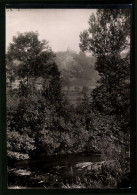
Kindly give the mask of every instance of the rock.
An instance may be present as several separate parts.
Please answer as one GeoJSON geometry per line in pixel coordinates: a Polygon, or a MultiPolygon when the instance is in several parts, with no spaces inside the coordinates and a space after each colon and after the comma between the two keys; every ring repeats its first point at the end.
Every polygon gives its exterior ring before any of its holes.
{"type": "Polygon", "coordinates": [[[44,181],[40,181],[37,183],[44,183],[44,181]]]}
{"type": "Polygon", "coordinates": [[[21,175],[25,176],[26,175],[30,175],[31,173],[31,172],[26,170],[20,169],[19,170],[15,170],[14,173],[18,175],[21,175]]]}
{"type": "Polygon", "coordinates": [[[90,162],[82,162],[84,163],[79,163],[75,165],[75,168],[84,168],[92,165],[94,163],[90,162]]]}

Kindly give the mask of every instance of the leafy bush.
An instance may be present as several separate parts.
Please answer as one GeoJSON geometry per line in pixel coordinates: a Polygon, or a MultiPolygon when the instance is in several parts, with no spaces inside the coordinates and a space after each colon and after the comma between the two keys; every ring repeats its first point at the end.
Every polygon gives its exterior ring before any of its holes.
{"type": "Polygon", "coordinates": [[[15,159],[19,160],[24,159],[28,159],[29,157],[29,153],[35,149],[35,146],[34,139],[29,137],[27,134],[21,134],[15,131],[11,131],[7,130],[7,145],[8,153],[8,157],[12,159],[12,158],[15,159]]]}

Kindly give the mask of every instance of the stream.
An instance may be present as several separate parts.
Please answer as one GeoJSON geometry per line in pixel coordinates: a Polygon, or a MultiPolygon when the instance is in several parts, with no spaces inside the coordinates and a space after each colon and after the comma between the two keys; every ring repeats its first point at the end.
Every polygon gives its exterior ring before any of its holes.
{"type": "Polygon", "coordinates": [[[89,170],[91,170],[91,165],[99,163],[101,160],[101,154],[96,152],[94,153],[95,152],[91,153],[87,153],[67,154],[59,155],[48,157],[39,158],[31,160],[23,160],[16,162],[13,166],[9,168],[8,175],[8,186],[12,188],[16,187],[14,186],[19,186],[29,188],[62,188],[66,185],[76,182],[77,178],[83,174],[83,167],[88,167],[89,170]]]}

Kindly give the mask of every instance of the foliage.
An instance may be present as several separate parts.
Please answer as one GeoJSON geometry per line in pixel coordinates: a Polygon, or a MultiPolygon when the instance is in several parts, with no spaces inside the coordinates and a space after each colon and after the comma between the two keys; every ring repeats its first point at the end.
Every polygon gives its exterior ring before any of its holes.
{"type": "MultiPolygon", "coordinates": [[[[122,167],[126,154],[124,151],[124,146],[128,146],[129,138],[129,123],[130,105],[129,88],[130,82],[129,69],[130,57],[128,49],[129,43],[129,14],[127,10],[116,10],[98,10],[96,15],[91,16],[89,22],[90,27],[88,31],[84,31],[80,36],[81,40],[80,46],[82,50],[86,50],[94,54],[96,58],[95,62],[95,66],[100,76],[98,84],[90,96],[87,93],[87,88],[92,80],[91,74],[94,69],[94,65],[90,62],[91,58],[86,56],[82,51],[78,54],[70,51],[64,54],[60,53],[56,59],[54,54],[48,45],[47,41],[39,41],[37,33],[31,32],[20,34],[13,38],[13,43],[10,44],[7,54],[7,81],[9,84],[7,102],[7,146],[9,159],[23,159],[40,157],[58,154],[75,153],[82,152],[101,151],[102,159],[106,161],[116,159],[117,165],[113,166],[106,164],[99,172],[85,171],[79,179],[73,177],[72,169],[64,185],[93,187],[97,186],[116,187],[121,184],[121,179],[129,173],[128,169],[122,167]],[[75,91],[80,83],[83,87],[82,92],[83,99],[78,103],[76,107],[70,104],[67,98],[62,92],[62,86],[61,80],[67,82],[63,85],[72,85],[68,82],[75,80],[75,91]],[[19,84],[13,90],[13,83],[19,84]],[[126,51],[128,55],[122,56],[123,51],[126,51]],[[115,175],[116,166],[119,169],[115,175]],[[66,67],[62,70],[62,66],[66,67]]],[[[57,174],[54,179],[58,178],[57,174]]],[[[126,164],[129,161],[125,160],[126,164]]]]}
{"type": "Polygon", "coordinates": [[[47,62],[54,56],[53,53],[48,45],[48,42],[44,40],[39,42],[38,37],[38,33],[31,32],[28,32],[24,33],[18,33],[17,37],[13,36],[13,43],[10,43],[7,54],[7,67],[9,71],[14,73],[14,80],[16,75],[16,79],[20,79],[29,85],[29,79],[32,77],[40,77],[38,76],[46,75],[47,68],[49,65],[47,62]],[[10,66],[14,67],[14,69],[11,69],[10,66]]]}
{"type": "Polygon", "coordinates": [[[103,178],[105,175],[104,185],[108,184],[111,186],[112,177],[116,187],[125,187],[126,184],[123,184],[123,180],[129,185],[130,170],[125,168],[127,166],[124,163],[129,165],[129,159],[126,158],[127,154],[126,150],[129,149],[130,125],[130,56],[129,52],[130,48],[130,11],[128,10],[115,9],[107,10],[102,9],[98,10],[96,15],[92,14],[89,20],[89,29],[80,34],[80,46],[83,51],[87,51],[92,53],[96,58],[95,68],[98,72],[100,76],[100,80],[98,82],[98,86],[93,90],[89,104],[91,111],[88,115],[92,124],[93,138],[92,143],[101,151],[103,160],[107,161],[111,159],[116,160],[117,164],[113,168],[109,165],[104,166],[104,169],[102,174],[103,178]],[[117,174],[113,174],[117,172],[117,174]]]}
{"type": "Polygon", "coordinates": [[[11,159],[18,159],[16,160],[24,159],[28,159],[29,157],[29,152],[35,149],[34,139],[29,137],[28,135],[24,133],[25,134],[21,134],[16,131],[12,131],[11,133],[8,129],[7,134],[7,139],[8,137],[7,141],[8,157],[11,159]]]}
{"type": "MultiPolygon", "coordinates": [[[[10,158],[24,159],[25,158],[32,158],[36,156],[51,155],[58,153],[70,153],[84,151],[86,147],[89,135],[85,128],[85,124],[81,123],[79,114],[76,113],[74,107],[70,105],[66,97],[62,96],[61,88],[60,73],[56,64],[53,59],[54,55],[45,41],[40,42],[38,39],[38,33],[29,32],[28,33],[18,34],[18,36],[13,38],[13,43],[10,44],[7,54],[7,77],[10,81],[11,87],[8,91],[7,104],[7,136],[8,154],[10,158]],[[12,86],[14,82],[18,82],[18,86],[13,90],[12,86]],[[37,83],[41,85],[41,89],[37,90],[37,83]],[[9,79],[11,72],[14,79],[9,79]]],[[[84,56],[85,60],[86,56],[84,56]]]]}
{"type": "Polygon", "coordinates": [[[11,43],[8,49],[7,56],[7,81],[9,81],[11,87],[7,89],[8,94],[7,101],[7,121],[8,129],[7,134],[8,154],[13,158],[13,153],[17,151],[20,155],[16,158],[26,158],[20,153],[26,154],[30,156],[38,152],[41,148],[41,143],[39,139],[40,133],[45,127],[50,130],[54,128],[53,119],[57,115],[57,111],[61,105],[61,101],[62,97],[61,91],[60,72],[59,72],[56,64],[53,59],[54,55],[48,45],[47,41],[38,41],[38,34],[33,32],[22,33],[24,34],[19,33],[18,36],[13,38],[13,43],[11,43]],[[12,86],[15,82],[20,84],[14,90],[12,86]],[[36,85],[40,85],[42,91],[38,90],[38,86],[36,85]],[[20,142],[18,141],[20,136],[20,142]],[[14,78],[12,80],[11,76],[14,78]]]}
{"type": "Polygon", "coordinates": [[[101,9],[97,11],[96,17],[93,13],[89,20],[89,27],[88,31],[84,31],[80,36],[81,41],[80,46],[82,50],[91,52],[95,55],[97,59],[95,65],[96,69],[101,77],[99,81],[99,85],[94,90],[92,96],[93,97],[92,108],[96,113],[96,110],[103,115],[109,116],[111,115],[114,119],[113,124],[116,124],[117,128],[111,132],[114,137],[123,133],[123,144],[129,142],[130,112],[130,57],[129,53],[130,35],[130,14],[129,10],[113,9],[109,10],[103,10],[101,9]],[[122,57],[123,52],[127,53],[126,57],[122,57]]]}

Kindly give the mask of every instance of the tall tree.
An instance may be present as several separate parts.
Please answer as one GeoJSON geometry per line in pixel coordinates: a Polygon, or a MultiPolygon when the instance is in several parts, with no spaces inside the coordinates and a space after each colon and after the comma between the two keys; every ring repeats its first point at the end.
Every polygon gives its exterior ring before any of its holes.
{"type": "Polygon", "coordinates": [[[48,45],[48,41],[39,41],[37,33],[31,32],[25,33],[19,33],[18,36],[13,38],[13,42],[9,46],[7,53],[7,78],[11,85],[10,91],[7,98],[7,122],[8,152],[10,158],[16,158],[16,156],[22,154],[21,158],[28,158],[29,155],[41,150],[41,143],[40,139],[41,131],[45,132],[55,128],[53,121],[57,114],[57,110],[61,104],[62,97],[61,94],[61,88],[60,73],[56,64],[54,61],[54,55],[52,51],[48,45]],[[14,90],[12,84],[12,83],[17,81],[21,84],[14,90]],[[40,92],[38,90],[37,85],[41,86],[42,88],[40,92]],[[18,140],[19,136],[22,139],[20,145],[19,144],[18,140]],[[17,143],[17,147],[12,144],[12,142],[17,143]],[[25,145],[23,138],[27,140],[25,145]]]}
{"type": "MultiPolygon", "coordinates": [[[[84,51],[92,52],[91,53],[96,56],[97,60],[95,64],[96,69],[101,77],[99,82],[99,86],[93,91],[93,108],[98,110],[100,113],[104,113],[109,116],[110,115],[114,115],[117,124],[121,131],[119,131],[119,128],[115,128],[112,133],[120,135],[120,133],[124,134],[123,136],[129,140],[130,118],[130,57],[129,53],[130,45],[130,13],[129,9],[99,9],[96,14],[92,14],[89,20],[89,29],[80,34],[80,41],[81,39],[80,48],[84,51]],[[124,57],[124,52],[126,54],[124,57]]],[[[124,138],[124,143],[126,140],[124,138]]]]}

